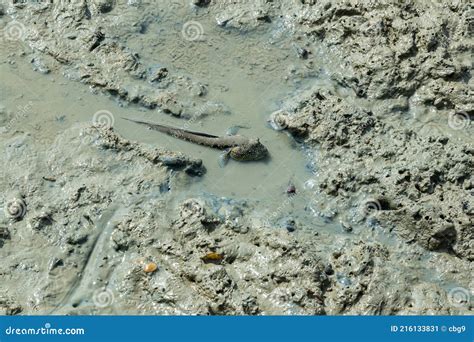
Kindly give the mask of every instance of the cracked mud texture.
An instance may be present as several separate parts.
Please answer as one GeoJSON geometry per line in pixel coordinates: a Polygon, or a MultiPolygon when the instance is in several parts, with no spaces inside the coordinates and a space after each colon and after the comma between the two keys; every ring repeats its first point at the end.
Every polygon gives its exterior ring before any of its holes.
{"type": "MultiPolygon", "coordinates": [[[[264,225],[252,218],[252,204],[222,198],[210,199],[189,199],[179,202],[176,207],[164,195],[171,189],[179,189],[191,178],[183,171],[175,171],[166,165],[169,158],[181,160],[180,166],[195,167],[201,163],[172,153],[122,139],[106,127],[80,124],[60,134],[50,148],[42,153],[35,153],[34,143],[28,135],[14,135],[7,143],[2,162],[11,162],[20,150],[28,164],[11,167],[12,172],[23,174],[7,175],[2,180],[17,180],[5,187],[19,190],[8,199],[21,200],[25,207],[24,215],[3,222],[2,239],[8,241],[2,249],[6,256],[0,270],[5,284],[22,282],[29,290],[21,286],[2,291],[1,309],[3,314],[104,314],[108,313],[175,314],[331,314],[351,313],[366,314],[446,314],[460,312],[449,308],[444,291],[436,285],[418,278],[413,287],[413,276],[405,269],[418,267],[413,262],[423,254],[417,249],[407,250],[404,245],[390,248],[376,243],[343,239],[339,240],[312,232],[313,237],[293,235],[287,231],[264,225]],[[148,274],[143,267],[150,262],[157,263],[157,270],[148,274]],[[328,257],[324,251],[330,243],[334,252],[328,257]],[[205,259],[209,253],[216,253],[219,257],[205,259]]],[[[469,264],[457,262],[455,267],[461,275],[469,272],[469,264]]],[[[431,260],[432,267],[446,265],[449,260],[431,260]]]]}
{"type": "Polygon", "coordinates": [[[10,165],[8,169],[3,171],[2,188],[16,190],[6,195],[7,203],[15,203],[11,208],[17,207],[22,211],[20,215],[11,210],[3,217],[2,240],[8,238],[11,243],[7,248],[1,272],[5,283],[16,282],[30,272],[33,276],[27,281],[28,293],[18,288],[14,296],[24,307],[25,313],[34,313],[36,304],[44,305],[42,312],[48,312],[48,305],[58,305],[55,301],[64,289],[65,284],[72,284],[81,273],[92,248],[103,227],[96,225],[108,207],[127,200],[144,188],[156,195],[169,189],[170,175],[175,168],[194,173],[201,171],[201,161],[190,159],[182,155],[132,143],[118,137],[107,127],[83,125],[66,130],[49,149],[39,152],[34,148],[38,143],[27,134],[15,134],[3,144],[2,163],[10,165]],[[115,191],[118,186],[124,189],[122,198],[115,191]],[[137,168],[141,170],[141,175],[136,172],[137,168]],[[17,158],[20,153],[24,158],[17,158]]]}
{"type": "Polygon", "coordinates": [[[199,199],[189,199],[180,204],[179,217],[169,225],[159,226],[155,217],[138,208],[117,225],[117,229],[112,233],[112,242],[117,253],[141,256],[145,255],[151,260],[159,260],[158,278],[150,279],[139,266],[134,269],[124,265],[117,278],[117,288],[126,299],[126,305],[132,308],[139,306],[145,311],[178,314],[194,313],[201,314],[318,314],[324,313],[321,285],[325,278],[320,261],[307,253],[284,230],[277,233],[269,229],[254,227],[248,232],[235,231],[230,220],[218,217],[199,199]],[[149,239],[144,243],[136,237],[149,235],[150,229],[158,239],[149,239]],[[205,256],[209,253],[217,253],[220,257],[206,261],[205,256]]]}
{"type": "Polygon", "coordinates": [[[301,1],[307,5],[300,13],[298,20],[306,34],[323,43],[339,50],[345,57],[343,75],[338,75],[338,80],[341,84],[351,87],[358,96],[379,99],[416,96],[418,102],[441,109],[454,109],[467,112],[473,116],[472,99],[473,93],[471,76],[474,21],[472,2],[466,1],[458,1],[453,3],[414,1],[400,3],[395,1],[351,1],[343,2],[321,1],[301,1]]]}
{"type": "MultiPolygon", "coordinates": [[[[168,314],[281,314],[285,313],[306,314],[320,314],[324,312],[321,287],[325,278],[320,260],[306,253],[285,230],[277,233],[269,228],[253,228],[250,232],[235,222],[236,216],[232,207],[220,209],[220,216],[209,212],[201,201],[193,199],[186,200],[179,206],[179,218],[170,222],[162,219],[167,208],[160,194],[169,190],[180,176],[173,173],[167,166],[193,169],[193,174],[201,165],[199,161],[190,160],[182,156],[123,140],[108,127],[83,125],[66,130],[43,155],[31,152],[32,142],[28,136],[17,136],[8,143],[9,149],[21,150],[27,156],[28,167],[23,167],[22,179],[28,179],[27,184],[2,185],[7,189],[19,186],[18,193],[9,197],[10,201],[20,198],[25,207],[25,215],[9,221],[13,237],[11,247],[28,248],[31,259],[12,251],[2,264],[2,274],[6,283],[13,282],[25,272],[36,274],[28,285],[34,298],[20,290],[10,289],[9,298],[4,298],[1,306],[5,314],[55,312],[55,305],[72,299],[74,309],[65,309],[59,313],[94,312],[89,285],[81,283],[90,270],[94,273],[89,280],[93,285],[109,284],[114,300],[109,312],[132,313],[140,312],[168,314]],[[104,226],[103,218],[113,208],[136,197],[140,198],[133,207],[109,228],[104,226]],[[152,277],[144,272],[143,265],[146,259],[155,261],[158,265],[157,275],[152,277]],[[225,256],[216,263],[204,263],[203,256],[214,251],[225,256]],[[97,247],[106,250],[97,261],[94,254],[97,247]],[[34,253],[46,248],[39,260],[33,258],[34,253]],[[101,236],[109,236],[103,245],[96,247],[101,236]],[[122,198],[117,196],[116,187],[124,188],[122,198]],[[71,146],[76,146],[74,153],[65,153],[71,146]],[[32,167],[46,162],[47,167],[32,167]],[[74,290],[64,294],[64,287],[74,290]]],[[[2,239],[10,238],[7,230],[3,228],[2,239]]],[[[16,179],[11,174],[7,179],[16,179]]]]}
{"type": "MultiPolygon", "coordinates": [[[[447,5],[435,2],[300,1],[239,2],[193,1],[224,29],[256,32],[280,18],[284,30],[292,33],[298,56],[310,63],[324,47],[337,61],[326,66],[332,86],[318,85],[287,100],[276,115],[278,125],[314,150],[316,201],[330,203],[335,217],[348,229],[360,225],[369,229],[354,239],[314,232],[288,232],[254,219],[255,203],[224,199],[166,197],[171,189],[179,193],[206,172],[201,160],[122,139],[112,128],[82,124],[67,129],[51,144],[34,141],[27,132],[2,132],[3,180],[10,217],[4,217],[0,227],[1,274],[0,314],[8,314],[292,314],[472,314],[472,304],[453,307],[444,288],[422,271],[445,276],[454,283],[472,287],[474,166],[472,138],[472,54],[473,8],[466,0],[447,5]],[[402,243],[372,241],[379,232],[396,232],[402,243]],[[158,269],[150,273],[143,271],[147,263],[156,263],[158,269]],[[454,130],[448,123],[457,112],[460,120],[454,130]]],[[[184,118],[220,113],[226,109],[207,101],[207,86],[182,74],[143,62],[139,53],[129,48],[122,38],[146,31],[151,21],[169,15],[164,8],[145,1],[86,1],[67,3],[3,5],[0,14],[25,23],[24,41],[31,49],[32,67],[40,73],[59,73],[124,101],[184,118]],[[195,110],[203,105],[213,109],[209,114],[195,110]]],[[[2,125],[10,121],[2,110],[2,125]]],[[[182,4],[170,11],[189,6],[182,4]]]]}
{"type": "Polygon", "coordinates": [[[396,231],[409,242],[416,242],[431,250],[448,250],[458,256],[473,261],[473,253],[473,187],[474,147],[470,144],[451,140],[443,134],[423,134],[404,128],[395,127],[390,121],[386,122],[369,111],[349,105],[329,91],[317,91],[304,100],[303,104],[283,119],[289,131],[321,149],[322,153],[317,161],[319,189],[331,196],[336,196],[347,206],[364,207],[364,201],[373,202],[376,218],[393,223],[396,231]]]}
{"type": "Polygon", "coordinates": [[[310,36],[345,53],[344,77],[334,76],[343,86],[350,85],[357,97],[373,98],[375,105],[371,108],[365,107],[349,97],[340,96],[335,90],[316,89],[310,94],[305,94],[297,106],[290,106],[287,113],[278,113],[280,119],[291,133],[322,149],[318,174],[319,188],[332,196],[336,196],[347,205],[357,205],[357,194],[361,195],[359,206],[363,206],[365,200],[373,201],[378,210],[377,218],[393,224],[400,235],[410,242],[416,242],[430,250],[444,250],[471,261],[474,257],[474,218],[473,185],[474,147],[472,139],[472,100],[474,93],[471,75],[472,59],[465,57],[473,52],[472,32],[473,12],[471,4],[464,2],[442,6],[445,11],[439,12],[441,3],[408,2],[401,5],[393,2],[373,3],[356,2],[336,3],[322,1],[308,5],[299,20],[310,36]],[[450,137],[443,131],[411,128],[402,122],[407,121],[400,112],[420,103],[439,110],[450,109],[449,113],[439,111],[437,121],[452,130],[463,129],[467,132],[462,138],[450,137]],[[376,99],[395,99],[387,104],[377,104],[376,99]]]}

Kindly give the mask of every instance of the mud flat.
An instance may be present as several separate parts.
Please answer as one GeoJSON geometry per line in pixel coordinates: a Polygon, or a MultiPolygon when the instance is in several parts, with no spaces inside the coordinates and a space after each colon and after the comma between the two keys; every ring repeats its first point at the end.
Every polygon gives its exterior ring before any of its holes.
{"type": "Polygon", "coordinates": [[[0,8],[0,27],[2,31],[0,109],[3,212],[0,223],[0,313],[5,314],[286,314],[472,314],[474,156],[472,115],[472,28],[474,9],[466,0],[447,5],[440,2],[292,1],[142,1],[76,0],[45,2],[3,2],[0,8]],[[244,126],[238,133],[258,137],[270,149],[271,159],[257,163],[232,163],[219,168],[217,152],[129,124],[120,117],[139,118],[223,135],[229,126],[244,126]]]}

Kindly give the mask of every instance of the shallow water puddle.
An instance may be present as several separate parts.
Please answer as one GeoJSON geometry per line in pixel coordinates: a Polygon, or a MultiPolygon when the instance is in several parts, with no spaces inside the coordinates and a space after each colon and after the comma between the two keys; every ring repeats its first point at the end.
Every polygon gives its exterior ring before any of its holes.
{"type": "Polygon", "coordinates": [[[207,116],[188,119],[177,118],[159,111],[140,108],[134,105],[127,105],[104,96],[92,94],[81,84],[64,80],[62,76],[51,74],[45,75],[34,72],[26,60],[13,65],[0,65],[2,74],[6,82],[2,85],[3,103],[10,108],[28,105],[26,113],[11,124],[19,130],[27,126],[40,141],[51,142],[56,135],[76,122],[91,122],[96,111],[105,110],[112,112],[114,129],[126,138],[175,151],[179,151],[193,157],[202,159],[207,171],[204,176],[182,184],[175,184],[168,195],[170,207],[187,198],[201,196],[212,202],[219,198],[242,200],[251,200],[253,216],[265,222],[291,230],[294,219],[298,229],[306,227],[313,231],[325,231],[331,234],[345,234],[340,226],[331,222],[336,213],[318,202],[316,189],[311,187],[311,179],[318,176],[307,165],[313,157],[307,158],[306,152],[287,135],[273,130],[268,126],[267,119],[272,112],[279,109],[284,100],[316,83],[322,87],[336,87],[325,70],[328,58],[324,51],[318,51],[320,64],[308,65],[306,60],[298,58],[295,48],[276,22],[255,31],[243,33],[218,27],[211,15],[198,15],[188,6],[158,20],[149,22],[145,34],[132,31],[124,36],[124,43],[139,51],[145,64],[165,66],[174,74],[184,74],[205,85],[208,92],[205,99],[224,106],[228,111],[207,116]],[[240,129],[239,134],[260,138],[270,151],[271,158],[264,162],[241,163],[231,160],[225,168],[219,165],[220,151],[179,140],[121,119],[122,117],[143,119],[223,136],[229,127],[239,125],[248,127],[240,129]],[[182,24],[190,21],[199,22],[204,31],[202,40],[190,42],[183,38],[182,24]],[[290,185],[296,186],[296,197],[285,193],[290,185]],[[308,70],[307,75],[318,76],[304,78],[297,70],[308,70]],[[181,58],[173,57],[178,52],[181,58]]]}
{"type": "Polygon", "coordinates": [[[272,24],[257,32],[244,33],[216,26],[216,20],[202,11],[195,11],[189,6],[182,6],[149,23],[145,33],[128,36],[127,44],[139,50],[141,57],[151,65],[163,66],[172,71],[183,73],[205,84],[209,92],[207,98],[211,101],[222,105],[230,111],[186,121],[154,113],[129,113],[128,117],[144,118],[150,121],[167,123],[176,126],[223,136],[229,127],[237,125],[248,127],[240,129],[239,134],[260,138],[271,154],[271,159],[265,162],[239,163],[231,160],[225,168],[220,167],[218,161],[220,152],[168,137],[132,124],[120,125],[119,129],[125,136],[138,140],[161,145],[167,148],[180,151],[203,160],[208,172],[201,181],[194,185],[192,191],[205,190],[221,196],[235,196],[270,201],[277,196],[279,202],[288,182],[296,178],[304,182],[308,176],[305,168],[306,160],[290,138],[269,128],[266,121],[269,115],[276,110],[281,99],[303,88],[308,83],[297,77],[291,78],[289,71],[296,67],[304,67],[304,61],[299,59],[295,51],[276,24],[272,24]],[[197,39],[190,41],[183,30],[187,24],[194,25],[195,34],[201,36],[197,39]]]}
{"type": "Polygon", "coordinates": [[[205,175],[186,184],[177,185],[170,192],[172,203],[194,196],[221,197],[253,200],[254,213],[262,218],[287,226],[287,220],[295,219],[317,229],[334,230],[333,225],[327,220],[313,218],[318,214],[311,205],[313,190],[304,185],[314,176],[306,166],[308,161],[302,149],[286,134],[272,130],[267,123],[268,116],[279,107],[285,98],[305,89],[312,81],[332,86],[324,72],[320,78],[305,79],[291,71],[303,69],[317,69],[316,65],[308,68],[305,60],[299,59],[291,43],[283,36],[276,23],[256,32],[242,33],[236,30],[226,30],[216,25],[212,17],[200,16],[199,21],[206,31],[205,40],[196,42],[183,41],[182,32],[176,24],[193,18],[195,14],[189,7],[184,7],[166,20],[169,30],[163,30],[163,22],[150,23],[145,34],[128,35],[126,44],[140,50],[145,63],[151,65],[163,65],[173,72],[186,74],[204,84],[208,90],[207,99],[228,109],[228,113],[219,113],[196,119],[179,119],[155,110],[142,109],[132,105],[128,106],[104,96],[94,95],[81,84],[65,80],[62,76],[53,73],[45,75],[33,71],[27,60],[19,61],[14,65],[2,64],[0,71],[5,82],[1,84],[2,103],[16,113],[10,124],[13,128],[32,132],[35,138],[46,143],[52,142],[57,134],[77,122],[91,122],[95,112],[102,110],[110,111],[114,117],[113,127],[125,138],[184,153],[195,158],[201,158],[208,171],[205,175]],[[223,169],[219,164],[220,151],[176,139],[121,119],[121,117],[139,118],[219,135],[224,135],[229,127],[239,125],[249,127],[240,129],[239,134],[260,138],[271,154],[271,158],[264,162],[241,163],[231,160],[223,169]],[[295,184],[297,196],[290,197],[285,192],[290,184],[295,184]],[[176,45],[185,50],[178,60],[169,51],[178,51],[176,45]],[[158,38],[155,33],[159,25],[161,34],[158,38]],[[159,44],[144,44],[157,39],[159,44]]]}
{"type": "MultiPolygon", "coordinates": [[[[56,72],[45,75],[33,71],[29,56],[29,48],[20,44],[0,51],[1,63],[0,103],[6,108],[0,108],[1,126],[7,126],[6,138],[15,130],[30,133],[39,143],[36,151],[42,151],[59,134],[77,122],[92,122],[95,113],[102,110],[112,112],[114,129],[121,135],[129,139],[183,153],[202,160],[208,171],[203,177],[175,177],[164,183],[165,189],[170,184],[170,191],[158,189],[145,195],[123,194],[119,188],[107,211],[94,226],[93,243],[86,247],[90,252],[79,277],[71,276],[64,296],[50,298],[51,304],[63,303],[64,307],[90,305],[91,288],[104,285],[116,265],[126,262],[132,264],[135,257],[128,252],[124,260],[109,260],[106,268],[101,269],[102,255],[113,255],[112,247],[108,244],[115,222],[138,207],[147,213],[156,213],[164,228],[175,218],[176,208],[183,200],[195,197],[206,200],[208,207],[218,215],[242,207],[246,215],[235,215],[240,220],[262,221],[269,226],[290,231],[301,243],[316,249],[322,257],[330,259],[335,251],[351,248],[358,242],[382,244],[401,260],[405,259],[406,245],[375,220],[357,221],[349,229],[336,222],[354,216],[350,213],[361,208],[350,208],[349,213],[333,211],[336,206],[317,192],[316,183],[318,165],[306,165],[317,160],[314,156],[306,159],[306,153],[318,153],[297,145],[288,135],[268,128],[267,121],[269,114],[283,106],[284,100],[312,86],[332,89],[340,96],[352,98],[355,104],[369,107],[379,105],[356,99],[351,90],[338,88],[329,74],[343,71],[330,52],[313,46],[314,59],[307,60],[298,57],[295,37],[287,39],[278,18],[255,29],[243,30],[220,27],[207,9],[197,9],[188,5],[165,7],[177,1],[165,1],[157,4],[162,9],[150,14],[138,29],[127,20],[118,21],[121,26],[114,39],[140,53],[141,60],[152,71],[165,66],[173,77],[180,76],[202,84],[206,94],[200,98],[219,105],[222,110],[210,115],[180,119],[162,112],[125,104],[117,99],[91,93],[84,85],[67,80],[56,72]],[[232,161],[224,168],[218,166],[219,151],[178,140],[121,119],[121,117],[141,119],[221,135],[230,127],[237,125],[247,126],[238,133],[259,138],[270,149],[271,159],[265,162],[243,163],[232,161]],[[191,23],[194,27],[190,34],[197,35],[197,39],[185,39],[184,28],[191,23]],[[6,56],[8,50],[18,52],[17,56],[6,56]],[[294,195],[285,192],[291,189],[290,184],[295,186],[294,195]]],[[[435,264],[438,255],[409,246],[416,258],[408,265],[399,265],[415,278],[437,283],[446,288],[454,286],[449,277],[425,268],[427,263],[435,264]]],[[[26,257],[48,268],[50,256],[56,251],[36,252],[46,248],[48,243],[29,243],[29,235],[17,236],[14,247],[35,247],[37,258],[32,254],[26,257]]],[[[351,286],[351,274],[336,274],[338,282],[344,286],[351,286]]],[[[431,121],[431,117],[418,112],[411,106],[414,116],[431,121]]],[[[146,179],[155,180],[154,168],[146,179]]],[[[131,14],[125,9],[113,13],[131,14]]],[[[337,171],[337,165],[329,165],[330,170],[337,171]]],[[[188,95],[178,93],[186,102],[188,95]]],[[[141,176],[143,170],[133,168],[141,176]]],[[[194,106],[198,115],[201,108],[194,106]]]]}

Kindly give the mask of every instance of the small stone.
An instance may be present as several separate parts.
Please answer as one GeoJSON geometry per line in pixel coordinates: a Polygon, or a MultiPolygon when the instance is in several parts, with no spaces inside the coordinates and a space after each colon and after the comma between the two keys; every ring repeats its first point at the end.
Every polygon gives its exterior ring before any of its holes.
{"type": "Polygon", "coordinates": [[[199,7],[204,7],[208,5],[209,5],[210,1],[211,0],[192,0],[192,4],[199,7]]]}
{"type": "Polygon", "coordinates": [[[0,248],[2,247],[5,241],[5,240],[10,239],[10,233],[7,227],[1,227],[0,225],[0,248]]]}
{"type": "Polygon", "coordinates": [[[297,46],[296,50],[298,57],[302,59],[307,59],[309,54],[309,51],[304,48],[298,47],[297,46]]]}
{"type": "Polygon", "coordinates": [[[342,221],[341,224],[342,227],[345,232],[349,232],[348,233],[353,231],[353,229],[351,225],[344,221],[342,221]]]}
{"type": "Polygon", "coordinates": [[[325,268],[324,273],[325,271],[325,274],[329,276],[334,274],[334,271],[331,264],[328,264],[325,268]]]}
{"type": "Polygon", "coordinates": [[[149,262],[144,265],[143,269],[145,273],[151,273],[156,271],[158,267],[156,263],[152,262],[149,262]]]}
{"type": "Polygon", "coordinates": [[[73,32],[69,32],[64,35],[64,36],[66,39],[75,40],[77,37],[77,33],[73,32]]]}
{"type": "Polygon", "coordinates": [[[42,74],[49,74],[50,72],[50,70],[48,66],[39,58],[35,57],[36,58],[33,58],[31,62],[33,66],[33,70],[34,70],[42,74]]]}
{"type": "Polygon", "coordinates": [[[321,211],[320,215],[324,220],[327,223],[329,223],[333,221],[337,214],[337,212],[336,210],[331,208],[328,208],[322,211],[321,211]]]}
{"type": "Polygon", "coordinates": [[[114,4],[114,0],[97,0],[95,1],[98,9],[101,13],[107,13],[111,11],[114,7],[115,3],[114,4]]]}
{"type": "Polygon", "coordinates": [[[286,193],[289,195],[295,195],[296,193],[296,189],[295,185],[291,184],[287,187],[286,193]]]}
{"type": "Polygon", "coordinates": [[[287,116],[285,113],[280,110],[279,111],[273,112],[270,116],[268,120],[268,122],[271,128],[277,131],[280,131],[285,129],[288,127],[287,116]]]}
{"type": "Polygon", "coordinates": [[[224,255],[220,253],[215,252],[211,252],[209,253],[208,253],[202,257],[201,256],[201,260],[206,263],[219,263],[224,259],[224,255]]]}
{"type": "Polygon", "coordinates": [[[52,214],[49,210],[45,210],[38,213],[34,213],[28,222],[28,225],[30,229],[39,230],[37,231],[41,230],[47,226],[50,226],[53,222],[52,214]]]}
{"type": "Polygon", "coordinates": [[[285,225],[286,228],[288,232],[294,232],[296,229],[296,223],[294,219],[290,218],[286,220],[285,225]]]}
{"type": "Polygon", "coordinates": [[[59,267],[60,267],[64,266],[64,262],[61,258],[55,257],[54,257],[50,260],[48,268],[50,272],[51,271],[59,267]]]}
{"type": "Polygon", "coordinates": [[[161,67],[163,68],[158,68],[153,74],[150,79],[151,82],[158,82],[167,77],[168,73],[168,72],[167,68],[161,67]]]}

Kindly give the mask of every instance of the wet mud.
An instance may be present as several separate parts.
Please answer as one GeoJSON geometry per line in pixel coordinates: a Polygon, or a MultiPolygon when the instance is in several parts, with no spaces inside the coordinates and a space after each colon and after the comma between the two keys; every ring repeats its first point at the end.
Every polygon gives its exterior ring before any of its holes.
{"type": "Polygon", "coordinates": [[[472,55],[473,7],[468,1],[443,2],[353,1],[150,1],[134,0],[4,1],[0,5],[1,48],[0,53],[0,119],[2,212],[0,218],[0,314],[198,314],[203,315],[472,314],[474,155],[472,115],[472,55]],[[259,138],[271,155],[265,161],[219,163],[220,151],[186,142],[121,119],[138,119],[216,135],[237,134],[259,138]]]}

